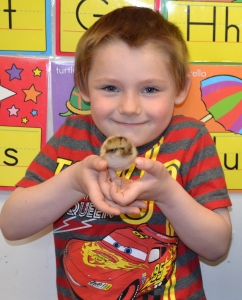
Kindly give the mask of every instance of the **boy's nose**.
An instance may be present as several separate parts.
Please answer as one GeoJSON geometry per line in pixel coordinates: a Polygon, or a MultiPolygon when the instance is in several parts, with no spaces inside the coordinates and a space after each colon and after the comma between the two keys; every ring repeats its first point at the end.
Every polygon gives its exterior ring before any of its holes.
{"type": "Polygon", "coordinates": [[[142,109],[141,106],[141,102],[138,96],[133,94],[125,94],[123,98],[120,101],[119,108],[119,112],[120,114],[124,114],[128,116],[136,115],[140,114],[142,109]]]}

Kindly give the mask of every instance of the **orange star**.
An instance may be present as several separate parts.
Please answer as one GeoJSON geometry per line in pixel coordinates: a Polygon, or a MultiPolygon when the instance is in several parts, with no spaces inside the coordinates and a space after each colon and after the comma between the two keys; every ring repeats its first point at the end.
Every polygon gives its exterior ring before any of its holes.
{"type": "Polygon", "coordinates": [[[35,88],[33,84],[29,89],[25,89],[21,90],[26,94],[26,96],[24,100],[25,102],[30,100],[36,103],[37,103],[37,98],[41,93],[42,95],[42,92],[35,90],[35,88]]]}

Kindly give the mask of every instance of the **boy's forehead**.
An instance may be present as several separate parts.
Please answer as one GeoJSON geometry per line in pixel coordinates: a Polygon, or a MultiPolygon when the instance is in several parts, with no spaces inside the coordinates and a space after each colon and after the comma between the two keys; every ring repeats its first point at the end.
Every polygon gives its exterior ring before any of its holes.
{"type": "Polygon", "coordinates": [[[106,80],[115,85],[116,83],[128,80],[129,84],[133,83],[140,84],[150,84],[156,82],[165,82],[170,81],[173,76],[169,67],[167,64],[167,57],[155,47],[150,44],[146,44],[139,47],[131,47],[121,40],[104,45],[97,50],[92,62],[91,68],[88,73],[88,81],[96,82],[97,83],[106,80]]]}
{"type": "MultiPolygon", "coordinates": [[[[96,57],[100,57],[104,56],[106,52],[113,52],[118,50],[122,48],[122,49],[126,48],[128,51],[135,52],[139,52],[141,55],[142,53],[146,54],[148,50],[148,52],[152,52],[157,56],[161,56],[159,57],[163,60],[165,59],[167,63],[168,61],[168,56],[166,52],[164,51],[162,47],[158,47],[156,43],[152,41],[148,41],[138,46],[131,46],[127,43],[121,39],[117,39],[104,43],[98,47],[97,47],[93,53],[93,60],[91,61],[94,61],[96,57]]],[[[119,56],[119,52],[117,52],[117,56],[119,56]]]]}
{"type": "Polygon", "coordinates": [[[98,47],[93,54],[92,61],[89,72],[90,72],[93,67],[97,67],[98,64],[100,68],[100,63],[110,61],[111,56],[119,60],[126,59],[128,54],[132,53],[136,59],[137,56],[141,60],[145,59],[154,58],[159,62],[164,63],[168,72],[171,73],[172,67],[170,63],[169,57],[165,51],[160,47],[158,47],[155,43],[151,41],[143,44],[139,46],[130,46],[124,41],[120,39],[115,39],[98,47]]]}

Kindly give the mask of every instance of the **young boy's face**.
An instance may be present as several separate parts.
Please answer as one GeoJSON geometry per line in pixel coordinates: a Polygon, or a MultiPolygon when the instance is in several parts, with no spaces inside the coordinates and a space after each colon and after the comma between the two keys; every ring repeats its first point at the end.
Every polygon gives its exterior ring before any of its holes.
{"type": "Polygon", "coordinates": [[[120,135],[130,139],[137,146],[143,145],[158,137],[167,127],[171,119],[173,112],[174,104],[180,104],[185,98],[188,91],[183,91],[178,96],[175,88],[175,84],[168,70],[165,55],[161,54],[150,45],[146,45],[139,48],[131,48],[122,41],[115,41],[98,49],[93,61],[91,69],[88,75],[88,85],[89,95],[83,95],[83,100],[91,102],[91,114],[96,125],[105,136],[120,135]]]}

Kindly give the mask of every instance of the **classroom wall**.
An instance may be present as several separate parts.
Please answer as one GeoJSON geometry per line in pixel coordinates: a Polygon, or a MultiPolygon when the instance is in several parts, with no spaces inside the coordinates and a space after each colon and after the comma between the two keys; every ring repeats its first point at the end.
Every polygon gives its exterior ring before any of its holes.
{"type": "MultiPolygon", "coordinates": [[[[57,300],[55,284],[55,263],[54,244],[52,230],[52,226],[49,227],[30,238],[19,241],[12,242],[5,240],[0,231],[0,300],[57,300]]],[[[206,294],[208,300],[239,300],[242,296],[241,272],[242,266],[242,260],[240,256],[242,245],[242,236],[240,230],[242,227],[242,219],[240,216],[242,212],[242,193],[230,193],[233,206],[230,210],[233,227],[233,238],[231,242],[231,247],[227,255],[222,258],[219,262],[211,263],[201,260],[201,266],[203,275],[206,294]]],[[[48,138],[53,134],[52,115],[51,103],[49,101],[48,118],[48,138]]],[[[0,210],[10,194],[10,191],[0,191],[0,210]]]]}

